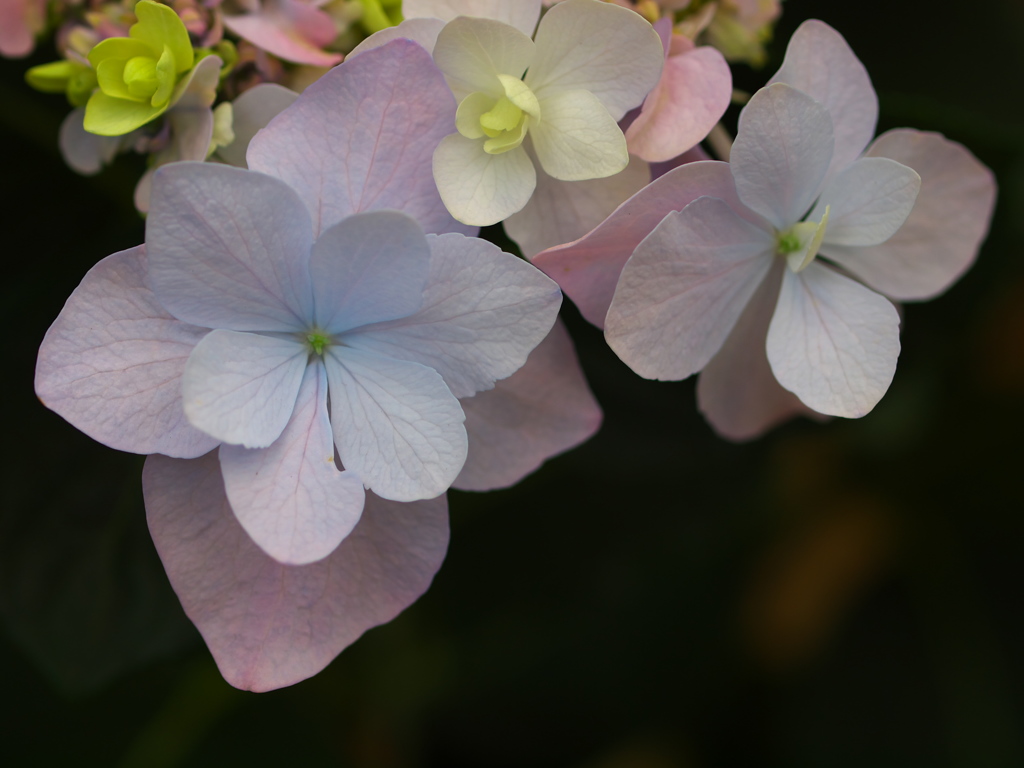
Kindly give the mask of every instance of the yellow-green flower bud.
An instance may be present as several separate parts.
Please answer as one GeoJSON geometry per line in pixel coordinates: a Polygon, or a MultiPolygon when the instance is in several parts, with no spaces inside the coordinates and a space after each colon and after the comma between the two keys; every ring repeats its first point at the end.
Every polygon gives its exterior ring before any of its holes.
{"type": "Polygon", "coordinates": [[[138,22],[131,27],[127,38],[109,38],[98,43],[90,52],[88,58],[95,71],[99,87],[88,99],[84,121],[85,130],[98,135],[119,136],[139,128],[164,112],[176,101],[176,87],[194,64],[195,56],[184,23],[170,7],[148,0],[142,0],[134,7],[138,22]]]}
{"type": "Polygon", "coordinates": [[[63,60],[33,67],[26,72],[26,80],[28,84],[40,91],[48,93],[65,93],[70,103],[77,107],[84,106],[97,86],[96,74],[90,67],[72,60],[63,60]]]}

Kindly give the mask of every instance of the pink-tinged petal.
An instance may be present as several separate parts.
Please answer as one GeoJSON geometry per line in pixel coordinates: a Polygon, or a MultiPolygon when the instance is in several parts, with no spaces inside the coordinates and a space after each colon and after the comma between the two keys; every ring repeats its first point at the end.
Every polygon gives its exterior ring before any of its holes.
{"type": "Polygon", "coordinates": [[[365,492],[359,477],[336,466],[334,444],[328,412],[326,372],[322,360],[307,366],[292,417],[280,437],[266,449],[248,449],[235,445],[222,444],[219,453],[225,489],[232,509],[244,529],[259,547],[278,562],[291,565],[304,565],[320,560],[332,553],[358,522],[364,505],[365,492]]]}
{"type": "Polygon", "coordinates": [[[247,168],[246,155],[249,144],[256,133],[267,125],[272,119],[294,103],[300,94],[274,83],[261,83],[241,94],[232,104],[232,129],[235,138],[228,146],[218,148],[217,155],[228,164],[241,168],[247,168]]]}
{"type": "Polygon", "coordinates": [[[921,176],[921,189],[908,219],[893,237],[880,245],[868,248],[849,248],[830,246],[824,249],[827,256],[882,293],[899,300],[919,300],[931,298],[945,291],[973,262],[987,232],[995,203],[996,185],[993,174],[964,147],[937,134],[898,128],[883,134],[868,149],[869,156],[890,158],[914,169],[921,176]]]}
{"type": "Polygon", "coordinates": [[[606,3],[595,3],[590,0],[567,0],[547,12],[539,24],[535,38],[536,53],[525,80],[541,101],[561,92],[585,90],[597,97],[616,122],[629,110],[639,105],[658,81],[664,61],[663,49],[658,35],[644,18],[634,12],[606,3]]]}
{"type": "Polygon", "coordinates": [[[792,393],[782,388],[773,374],[766,353],[768,327],[775,310],[785,262],[777,258],[772,269],[753,296],[720,350],[703,369],[698,379],[697,390],[698,407],[719,436],[736,441],[746,441],[759,436],[778,424],[800,414],[821,416],[811,411],[792,393]]]}
{"type": "Polygon", "coordinates": [[[333,66],[342,60],[341,54],[323,51],[323,47],[333,41],[337,31],[333,21],[327,13],[297,0],[264,0],[263,7],[256,13],[240,15],[223,15],[223,23],[228,29],[258,47],[282,59],[298,64],[326,67],[333,66]]]}
{"type": "Polygon", "coordinates": [[[769,233],[739,217],[723,200],[702,196],[679,212],[670,212],[652,233],[640,243],[624,267],[607,314],[604,334],[609,345],[630,368],[647,379],[680,380],[700,370],[718,351],[771,266],[774,241],[769,233]]]}
{"type": "Polygon", "coordinates": [[[164,306],[179,319],[206,326],[236,330],[277,331],[304,330],[312,316],[312,290],[308,265],[313,236],[305,206],[292,189],[275,177],[210,163],[181,163],[160,168],[154,183],[146,232],[151,285],[164,306]]]}
{"type": "Polygon", "coordinates": [[[189,354],[209,330],[180,322],[164,310],[148,286],[145,252],[142,246],[108,256],[88,272],[44,337],[38,356],[35,378],[36,393],[45,405],[91,437],[116,449],[142,454],[159,453],[190,459],[210,451],[219,442],[190,425],[182,408],[181,379],[189,354]]]}
{"type": "Polygon", "coordinates": [[[608,219],[578,241],[544,251],[534,259],[534,263],[555,280],[573,301],[587,320],[598,327],[604,327],[605,317],[624,264],[638,245],[670,212],[681,210],[696,198],[705,195],[725,200],[740,216],[755,223],[761,219],[739,203],[728,164],[710,161],[687,164],[660,177],[621,205],[608,219]]]}
{"type": "Polygon", "coordinates": [[[440,140],[454,129],[455,102],[441,73],[421,46],[406,40],[396,40],[334,68],[308,87],[294,104],[271,121],[251,142],[247,156],[249,167],[279,177],[297,191],[312,215],[315,235],[353,213],[391,208],[414,216],[427,232],[476,232],[472,228],[459,225],[446,210],[437,191],[432,174],[432,155],[440,140]]]}
{"type": "Polygon", "coordinates": [[[529,200],[536,186],[536,173],[533,163],[522,146],[500,154],[489,154],[483,148],[483,140],[469,139],[454,132],[439,143],[433,156],[433,171],[436,187],[447,208],[456,219],[474,226],[484,226],[498,223],[523,208],[529,200]]]}
{"type": "Polygon", "coordinates": [[[625,134],[630,153],[650,162],[667,161],[685,152],[700,142],[723,115],[731,100],[732,86],[731,73],[727,63],[719,51],[709,46],[703,46],[667,58],[660,80],[645,100],[640,113],[626,130],[625,134]]]}
{"type": "Polygon", "coordinates": [[[840,34],[824,22],[812,19],[804,22],[793,35],[788,45],[783,64],[770,83],[785,83],[805,93],[826,107],[832,118],[835,142],[835,147],[828,174],[829,178],[858,157],[873,137],[878,117],[878,101],[866,69],[840,34]]]}
{"type": "Polygon", "coordinates": [[[446,22],[436,18],[415,18],[409,17],[396,26],[389,27],[374,33],[359,43],[346,57],[347,61],[360,54],[372,49],[380,47],[393,40],[402,38],[410,40],[418,44],[425,49],[428,53],[432,54],[439,33],[444,27],[446,22]]]}
{"type": "Polygon", "coordinates": [[[651,181],[657,179],[674,169],[686,164],[697,162],[712,160],[712,157],[698,143],[698,145],[679,156],[668,161],[660,163],[654,163],[650,165],[651,171],[651,181]]]}
{"type": "Polygon", "coordinates": [[[900,349],[899,334],[899,316],[894,306],[883,296],[817,262],[813,262],[799,274],[785,269],[780,295],[767,335],[767,356],[776,379],[811,409],[823,414],[854,418],[863,416],[877,404],[891,383],[900,349]]]}
{"type": "Polygon", "coordinates": [[[756,92],[740,114],[738,133],[729,157],[739,196],[745,205],[765,217],[779,230],[787,229],[805,215],[818,196],[832,157],[833,143],[832,122],[827,110],[812,98],[785,84],[774,84],[756,92]]]}
{"type": "Polygon", "coordinates": [[[182,395],[186,415],[194,426],[223,442],[243,445],[247,448],[266,448],[280,436],[292,415],[309,354],[305,345],[297,340],[215,329],[204,337],[189,356],[182,379],[182,395]]]}
{"type": "Polygon", "coordinates": [[[461,406],[437,372],[417,363],[394,359],[336,344],[324,351],[330,391],[331,419],[335,441],[343,465],[361,478],[366,486],[382,497],[398,501],[411,501],[438,496],[449,488],[464,464],[467,452],[467,439],[461,406]]]}
{"type": "Polygon", "coordinates": [[[409,216],[395,211],[376,211],[354,215],[326,230],[316,242],[310,264],[314,290],[316,326],[330,334],[343,332],[361,325],[409,316],[421,307],[430,266],[430,248],[420,225],[409,216]]]}
{"type": "Polygon", "coordinates": [[[59,129],[59,148],[66,163],[75,171],[84,175],[92,175],[98,172],[113,159],[125,144],[125,136],[107,137],[85,131],[83,124],[85,108],[77,108],[67,115],[59,129]]]}
{"type": "Polygon", "coordinates": [[[510,377],[498,382],[494,388],[460,401],[465,414],[469,445],[467,460],[453,487],[465,490],[483,491],[511,486],[538,468],[544,461],[581,443],[594,434],[601,424],[602,413],[587,384],[579,365],[571,339],[563,324],[557,321],[546,339],[533,350],[523,367],[510,377]]]}
{"type": "Polygon", "coordinates": [[[44,28],[46,13],[46,0],[1,0],[0,5],[0,56],[8,58],[19,58],[29,55],[35,47],[35,34],[44,28]]]}
{"type": "Polygon", "coordinates": [[[556,319],[562,296],[556,284],[536,268],[483,240],[452,234],[427,237],[431,248],[430,271],[420,310],[408,317],[359,329],[344,336],[344,343],[364,351],[424,365],[438,372],[455,397],[467,397],[514,373],[523,365],[532,349],[546,337],[556,319]]]}
{"type": "Polygon", "coordinates": [[[150,456],[142,476],[149,528],[169,578],[187,614],[200,631],[227,682],[241,689],[264,691],[291,685],[316,674],[368,629],[391,620],[425,592],[443,560],[448,544],[447,503],[445,497],[408,504],[390,502],[368,495],[361,520],[354,530],[328,558],[304,567],[279,564],[259,549],[238,523],[227,501],[215,453],[189,462],[150,456]]]}
{"type": "Polygon", "coordinates": [[[430,17],[449,22],[460,16],[478,17],[492,19],[513,26],[525,35],[532,37],[541,9],[541,0],[453,0],[404,0],[402,10],[406,20],[418,17],[430,17]]]}
{"type": "Polygon", "coordinates": [[[473,92],[482,92],[496,98],[506,95],[497,75],[503,74],[521,77],[530,64],[534,54],[534,43],[529,36],[504,23],[482,18],[459,17],[446,25],[439,33],[433,51],[434,62],[444,74],[458,102],[473,92]]]}
{"type": "Polygon", "coordinates": [[[910,168],[887,158],[861,158],[841,170],[824,190],[808,219],[819,222],[828,208],[829,217],[823,243],[847,246],[867,246],[876,245],[887,240],[901,228],[912,210],[920,188],[920,176],[910,168]]]}
{"type": "Polygon", "coordinates": [[[530,200],[522,210],[504,220],[505,231],[519,246],[525,256],[531,259],[543,250],[578,239],[601,223],[622,203],[641,190],[650,180],[650,167],[643,160],[630,156],[629,165],[621,172],[605,178],[571,182],[557,180],[547,174],[541,167],[537,167],[537,186],[530,200]]]}

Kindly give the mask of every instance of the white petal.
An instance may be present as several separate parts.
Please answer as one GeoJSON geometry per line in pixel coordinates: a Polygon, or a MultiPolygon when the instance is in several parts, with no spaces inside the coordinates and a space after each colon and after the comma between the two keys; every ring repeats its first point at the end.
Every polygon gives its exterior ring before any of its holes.
{"type": "Polygon", "coordinates": [[[208,334],[194,349],[186,364],[182,382],[182,392],[185,414],[194,426],[221,441],[256,448],[267,447],[280,436],[291,416],[307,362],[308,350],[300,341],[225,330],[215,330],[208,334]]]}
{"type": "Polygon", "coordinates": [[[889,239],[903,225],[913,208],[920,186],[920,178],[916,172],[904,165],[885,158],[861,158],[843,169],[824,190],[808,220],[819,221],[824,214],[826,206],[831,209],[823,243],[827,245],[862,246],[876,245],[889,239]]]}
{"type": "Polygon", "coordinates": [[[442,140],[433,154],[433,173],[437,188],[446,207],[453,217],[466,224],[483,226],[497,223],[521,209],[527,203],[536,185],[536,173],[532,162],[522,146],[500,154],[490,154],[483,150],[483,141],[468,139],[458,134],[451,134],[442,140]]]}
{"type": "Polygon", "coordinates": [[[541,0],[403,0],[402,9],[405,19],[413,19],[417,17],[430,17],[450,22],[458,16],[467,16],[493,19],[511,25],[527,36],[532,36],[541,11],[541,0]]]}
{"type": "Polygon", "coordinates": [[[84,175],[91,175],[99,172],[103,166],[109,163],[121,148],[126,137],[122,136],[111,137],[101,136],[85,131],[83,124],[85,108],[79,107],[68,114],[59,128],[59,148],[66,163],[75,171],[84,175]]]}
{"type": "Polygon", "coordinates": [[[775,84],[756,92],[740,115],[738,133],[731,152],[730,161],[739,196],[743,203],[766,218],[778,229],[784,230],[802,218],[817,197],[831,160],[833,147],[832,123],[827,110],[812,98],[784,84],[775,84]]]}
{"type": "Polygon", "coordinates": [[[530,136],[539,161],[544,170],[554,178],[566,181],[573,181],[607,177],[622,171],[629,164],[625,137],[613,118],[594,95],[584,90],[559,92],[540,101],[542,118],[538,123],[530,125],[530,136]]]}
{"type": "Polygon", "coordinates": [[[141,246],[106,257],[88,272],[46,334],[39,351],[35,377],[36,393],[46,406],[95,439],[117,449],[141,454],[158,453],[184,458],[200,456],[215,447],[218,441],[191,426],[182,409],[181,378],[189,353],[209,330],[180,322],[165,311],[146,284],[145,249],[141,246]]]}
{"type": "Polygon", "coordinates": [[[617,122],[629,110],[639,105],[658,81],[664,61],[663,48],[657,33],[641,15],[609,3],[596,3],[591,0],[566,0],[547,12],[539,25],[536,36],[537,50],[526,81],[541,100],[563,91],[585,90],[595,95],[617,122]]]}
{"type": "Polygon", "coordinates": [[[522,368],[510,377],[498,382],[494,388],[460,401],[466,416],[469,450],[467,461],[454,484],[458,489],[483,491],[510,486],[538,468],[544,461],[581,443],[596,432],[601,423],[602,413],[587,384],[577,359],[571,339],[562,322],[556,322],[547,338],[535,348],[522,368]]]}
{"type": "Polygon", "coordinates": [[[702,369],[720,347],[772,265],[773,240],[768,233],[737,216],[723,200],[702,196],[678,212],[670,213],[638,247],[626,263],[608,311],[605,326],[605,339],[618,356],[640,376],[665,380],[681,380],[702,369]]]}
{"type": "Polygon", "coordinates": [[[438,371],[455,397],[466,397],[492,386],[496,380],[509,376],[523,365],[528,354],[548,333],[556,317],[562,298],[556,284],[536,268],[484,240],[452,234],[428,237],[431,249],[430,272],[420,311],[408,317],[358,330],[343,337],[344,344],[397,359],[419,363],[438,371]]]}
{"type": "Polygon", "coordinates": [[[372,34],[357,45],[346,57],[345,61],[350,61],[356,56],[369,50],[380,47],[396,39],[407,39],[416,43],[432,54],[438,35],[446,23],[438,18],[415,18],[408,16],[405,20],[396,26],[386,28],[372,34]]]}
{"type": "Polygon", "coordinates": [[[334,443],[327,408],[327,377],[322,361],[307,366],[292,416],[280,437],[267,448],[249,449],[235,445],[222,445],[219,454],[226,493],[238,521],[261,549],[281,564],[302,565],[318,561],[332,553],[359,521],[365,497],[362,481],[351,471],[341,471],[335,463],[334,443]]]}
{"type": "Polygon", "coordinates": [[[901,129],[884,133],[868,149],[867,155],[891,158],[912,168],[920,174],[922,181],[920,193],[908,219],[895,235],[881,245],[868,248],[828,247],[827,256],[876,289],[895,299],[918,300],[930,298],[946,290],[973,262],[988,229],[995,202],[996,186],[993,174],[964,147],[937,134],[901,129]]]}
{"type": "Polygon", "coordinates": [[[605,178],[580,181],[560,181],[550,176],[541,168],[537,169],[537,187],[526,207],[504,220],[505,232],[519,245],[525,257],[531,259],[543,250],[576,240],[589,232],[601,223],[621,204],[645,187],[651,180],[650,165],[631,154],[629,165],[621,172],[605,178]]]}
{"type": "Polygon", "coordinates": [[[150,456],[142,473],[147,518],[159,556],[187,615],[197,626],[227,682],[239,688],[262,691],[283,687],[315,675],[369,628],[391,620],[426,590],[445,556],[448,539],[447,506],[445,497],[403,505],[368,495],[361,520],[349,537],[325,560],[306,566],[282,566],[261,551],[239,525],[227,502],[216,454],[189,461],[150,456]]]}
{"type": "Polygon", "coordinates": [[[235,138],[228,146],[218,148],[216,154],[228,164],[241,168],[247,168],[246,154],[250,142],[257,132],[266,126],[274,117],[292,104],[299,97],[298,93],[274,83],[261,83],[242,93],[232,104],[232,128],[235,138]]]}
{"type": "Polygon", "coordinates": [[[766,341],[769,324],[775,310],[785,262],[777,258],[771,271],[754,295],[719,351],[703,369],[698,379],[697,390],[698,408],[719,435],[733,441],[745,441],[759,436],[774,426],[798,414],[813,414],[794,394],[782,388],[773,374],[766,355],[766,341]]]}
{"type": "Polygon", "coordinates": [[[828,175],[830,177],[860,156],[874,134],[878,113],[878,100],[865,68],[839,33],[824,22],[812,19],[804,22],[791,37],[782,66],[769,83],[785,83],[812,97],[828,110],[832,119],[835,139],[835,147],[828,175]]]}
{"type": "Polygon", "coordinates": [[[146,232],[150,282],[161,303],[179,319],[206,327],[264,331],[302,330],[312,315],[312,293],[308,265],[313,232],[304,204],[286,183],[267,175],[210,163],[177,163],[160,169],[155,178],[146,232]]]}
{"type": "Polygon", "coordinates": [[[894,306],[882,296],[814,261],[799,274],[786,269],[775,313],[768,330],[767,355],[773,372],[781,385],[795,394],[811,409],[824,414],[855,418],[867,414],[883,396],[893,377],[899,352],[899,316],[894,306]]]}
{"type": "Polygon", "coordinates": [[[445,26],[438,35],[433,54],[435,63],[444,74],[458,101],[477,91],[498,98],[505,94],[497,75],[504,74],[522,78],[534,55],[534,43],[529,37],[509,25],[488,19],[459,17],[445,26]]]}
{"type": "Polygon", "coordinates": [[[331,397],[331,420],[337,448],[344,466],[358,474],[369,488],[382,497],[398,501],[409,501],[437,496],[449,488],[464,464],[468,452],[463,410],[436,371],[416,363],[396,360],[346,347],[332,346],[325,355],[331,397]]]}
{"type": "Polygon", "coordinates": [[[328,333],[339,333],[360,325],[408,316],[420,308],[429,269],[430,249],[422,229],[414,219],[396,211],[375,211],[351,216],[325,231],[315,244],[310,266],[314,287],[316,325],[328,333]]]}

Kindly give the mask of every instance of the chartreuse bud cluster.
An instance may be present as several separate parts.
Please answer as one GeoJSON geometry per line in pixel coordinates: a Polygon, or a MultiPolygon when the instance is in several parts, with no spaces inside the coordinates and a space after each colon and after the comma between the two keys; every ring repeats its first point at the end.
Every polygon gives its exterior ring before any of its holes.
{"type": "Polygon", "coordinates": [[[107,136],[120,136],[138,128],[165,112],[176,99],[176,88],[195,61],[195,56],[185,25],[171,7],[147,0],[142,0],[134,7],[138,22],[129,29],[129,37],[103,39],[87,56],[95,71],[98,87],[88,99],[84,120],[84,128],[91,133],[107,136]]]}

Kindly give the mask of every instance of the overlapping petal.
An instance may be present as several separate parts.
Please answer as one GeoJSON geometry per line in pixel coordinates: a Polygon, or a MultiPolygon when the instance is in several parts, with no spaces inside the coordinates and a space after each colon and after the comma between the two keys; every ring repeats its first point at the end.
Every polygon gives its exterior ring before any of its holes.
{"type": "Polygon", "coordinates": [[[402,10],[407,20],[419,17],[430,17],[449,22],[459,16],[479,17],[493,19],[512,26],[527,36],[532,36],[541,10],[542,0],[456,0],[404,0],[402,10]]]}
{"type": "Polygon", "coordinates": [[[622,171],[628,163],[628,154],[625,137],[613,118],[595,95],[585,90],[558,91],[540,100],[541,120],[529,129],[537,157],[545,172],[556,179],[573,181],[607,177],[622,171]]]}
{"type": "Polygon", "coordinates": [[[357,474],[369,488],[382,497],[403,502],[435,497],[449,488],[466,460],[467,440],[462,409],[438,373],[425,366],[335,344],[324,352],[331,397],[331,418],[336,446],[344,466],[357,474]]]}
{"type": "Polygon", "coordinates": [[[680,210],[700,196],[707,195],[724,200],[741,216],[752,222],[763,221],[739,202],[729,165],[721,162],[708,161],[691,163],[672,170],[654,181],[624,203],[604,222],[578,241],[544,251],[534,259],[534,264],[554,279],[573,301],[587,320],[598,327],[604,327],[605,317],[624,264],[638,244],[671,212],[680,210]]]}
{"type": "Polygon", "coordinates": [[[364,505],[364,488],[359,477],[336,466],[333,435],[328,414],[326,370],[320,360],[306,367],[292,418],[279,438],[267,448],[251,449],[225,444],[220,447],[219,455],[225,489],[232,509],[244,529],[259,547],[278,562],[291,565],[303,565],[320,560],[332,553],[358,522],[364,505]]]}
{"type": "Polygon", "coordinates": [[[187,417],[194,426],[221,441],[253,448],[266,448],[279,437],[291,417],[307,363],[308,351],[304,344],[293,338],[282,338],[225,330],[213,330],[196,345],[185,366],[181,392],[187,417]]]}
{"type": "Polygon", "coordinates": [[[569,335],[562,322],[556,322],[548,336],[531,353],[524,366],[510,377],[496,383],[495,387],[460,401],[465,414],[469,445],[467,460],[453,487],[465,490],[483,491],[510,486],[538,468],[546,460],[581,443],[596,432],[601,423],[602,413],[588,386],[581,370],[569,335]]]}
{"type": "Polygon", "coordinates": [[[835,147],[828,174],[829,178],[857,158],[872,139],[876,127],[878,112],[878,101],[867,71],[840,34],[824,22],[812,19],[801,24],[790,40],[782,66],[769,83],[785,83],[805,93],[823,105],[831,115],[834,131],[835,147]]]}
{"type": "Polygon", "coordinates": [[[916,203],[907,220],[895,235],[880,245],[869,248],[847,248],[831,245],[824,249],[825,254],[874,288],[895,299],[918,300],[930,298],[945,291],[972,264],[988,228],[995,202],[996,186],[993,174],[964,147],[937,134],[904,129],[884,133],[868,149],[867,156],[890,158],[914,169],[921,176],[921,187],[916,203]]]}
{"type": "Polygon", "coordinates": [[[503,74],[521,78],[533,60],[535,45],[529,36],[504,23],[484,18],[459,17],[447,24],[438,35],[433,51],[434,61],[444,74],[458,102],[474,92],[483,92],[497,99],[505,94],[497,75],[503,74]]]}
{"type": "Polygon", "coordinates": [[[832,121],[827,110],[812,98],[785,84],[775,84],[759,90],[740,114],[738,134],[731,151],[730,160],[738,194],[744,204],[770,221],[778,229],[783,230],[802,219],[818,196],[832,157],[833,145],[832,121]]]}
{"type": "Polygon", "coordinates": [[[345,343],[355,348],[421,364],[439,372],[455,397],[467,397],[520,369],[532,349],[545,338],[556,318],[562,297],[556,284],[537,269],[488,242],[455,234],[428,237],[431,249],[430,272],[420,311],[405,318],[360,329],[344,337],[345,343]]]}
{"type": "Polygon", "coordinates": [[[247,168],[246,155],[249,144],[256,133],[267,125],[271,119],[293,104],[300,94],[274,83],[261,83],[244,92],[232,102],[232,128],[235,138],[231,143],[217,150],[217,155],[228,164],[241,168],[247,168]]]}
{"type": "Polygon", "coordinates": [[[825,190],[808,218],[813,221],[820,221],[828,207],[829,217],[823,243],[851,246],[872,246],[886,241],[903,225],[914,206],[920,186],[920,177],[911,168],[886,158],[860,158],[839,172],[825,190]]]}
{"type": "Polygon", "coordinates": [[[542,101],[560,92],[584,90],[594,94],[616,122],[629,110],[639,105],[658,81],[664,60],[660,39],[649,23],[636,13],[608,3],[596,3],[589,0],[566,0],[547,12],[538,27],[535,38],[537,51],[525,81],[542,101]]]}
{"type": "Polygon", "coordinates": [[[181,399],[181,379],[189,353],[209,330],[180,322],[165,311],[147,285],[145,249],[141,246],[108,256],[87,273],[47,333],[39,350],[35,378],[36,393],[44,404],[91,437],[114,448],[141,454],[158,453],[185,458],[200,456],[215,447],[218,441],[193,427],[185,417],[181,399]]]}
{"type": "Polygon", "coordinates": [[[430,248],[421,227],[411,217],[395,211],[374,211],[351,216],[326,230],[316,242],[310,264],[314,289],[316,326],[328,333],[339,333],[365,324],[405,317],[420,309],[430,267],[430,248]]]}
{"type": "Polygon", "coordinates": [[[437,189],[446,207],[457,220],[476,226],[484,226],[497,223],[523,208],[531,197],[536,185],[536,172],[531,160],[522,146],[499,154],[490,154],[484,151],[479,140],[469,139],[456,133],[442,139],[433,154],[433,173],[437,189]]]}
{"type": "Polygon", "coordinates": [[[766,353],[766,342],[769,324],[775,311],[785,263],[777,258],[770,272],[753,296],[720,349],[702,370],[697,382],[697,403],[699,409],[719,435],[734,441],[744,441],[756,438],[773,427],[797,414],[814,414],[797,397],[779,384],[771,370],[766,353]]]}
{"type": "Polygon", "coordinates": [[[312,292],[308,266],[312,235],[308,214],[293,190],[280,180],[261,174],[208,163],[180,163],[161,168],[155,179],[146,233],[151,286],[165,308],[180,319],[204,326],[237,330],[279,331],[304,330],[312,314],[312,292]]]}
{"type": "Polygon", "coordinates": [[[731,73],[723,55],[715,48],[708,46],[695,47],[684,36],[671,34],[671,18],[665,17],[654,26],[661,37],[666,58],[660,79],[645,99],[639,113],[626,129],[625,134],[630,153],[650,162],[663,162],[679,156],[699,143],[723,115],[731,100],[732,84],[731,73]]]}
{"type": "Polygon", "coordinates": [[[334,68],[308,87],[292,106],[272,120],[250,143],[247,159],[250,168],[281,178],[297,192],[311,214],[315,235],[353,213],[389,208],[402,211],[417,219],[426,232],[475,231],[456,222],[444,207],[434,182],[431,167],[435,146],[453,129],[456,105],[441,73],[421,46],[406,40],[395,40],[380,48],[369,51],[334,68]]]}
{"type": "Polygon", "coordinates": [[[893,377],[900,349],[898,313],[893,305],[879,294],[819,263],[813,262],[800,273],[785,271],[777,305],[767,336],[767,355],[774,375],[782,386],[797,395],[804,404],[822,414],[855,418],[867,414],[885,393],[893,377]]]}
{"type": "Polygon", "coordinates": [[[770,233],[740,218],[724,201],[702,196],[677,213],[670,213],[638,247],[626,263],[607,314],[604,334],[609,345],[626,364],[642,377],[666,380],[683,379],[700,370],[718,351],[771,266],[774,240],[770,233]]]}
{"type": "Polygon", "coordinates": [[[432,54],[438,35],[447,23],[437,18],[416,18],[408,17],[400,24],[377,31],[362,41],[347,55],[346,60],[350,60],[354,57],[369,50],[380,47],[393,40],[402,38],[411,40],[425,49],[428,53],[432,54]]]}
{"type": "Polygon", "coordinates": [[[621,172],[605,178],[568,182],[550,177],[542,168],[537,168],[537,185],[532,197],[523,209],[505,219],[504,226],[506,232],[519,246],[523,254],[530,259],[545,249],[577,240],[603,222],[618,206],[645,187],[651,180],[650,165],[631,154],[628,166],[621,172]]]}
{"type": "Polygon", "coordinates": [[[309,566],[280,565],[258,548],[236,521],[227,500],[216,455],[211,454],[191,462],[150,456],[142,476],[148,523],[158,552],[187,616],[196,624],[226,680],[238,688],[263,691],[290,685],[316,674],[367,629],[393,619],[426,590],[444,558],[448,541],[447,506],[445,497],[408,504],[384,501],[369,494],[358,526],[328,558],[309,566]]]}

